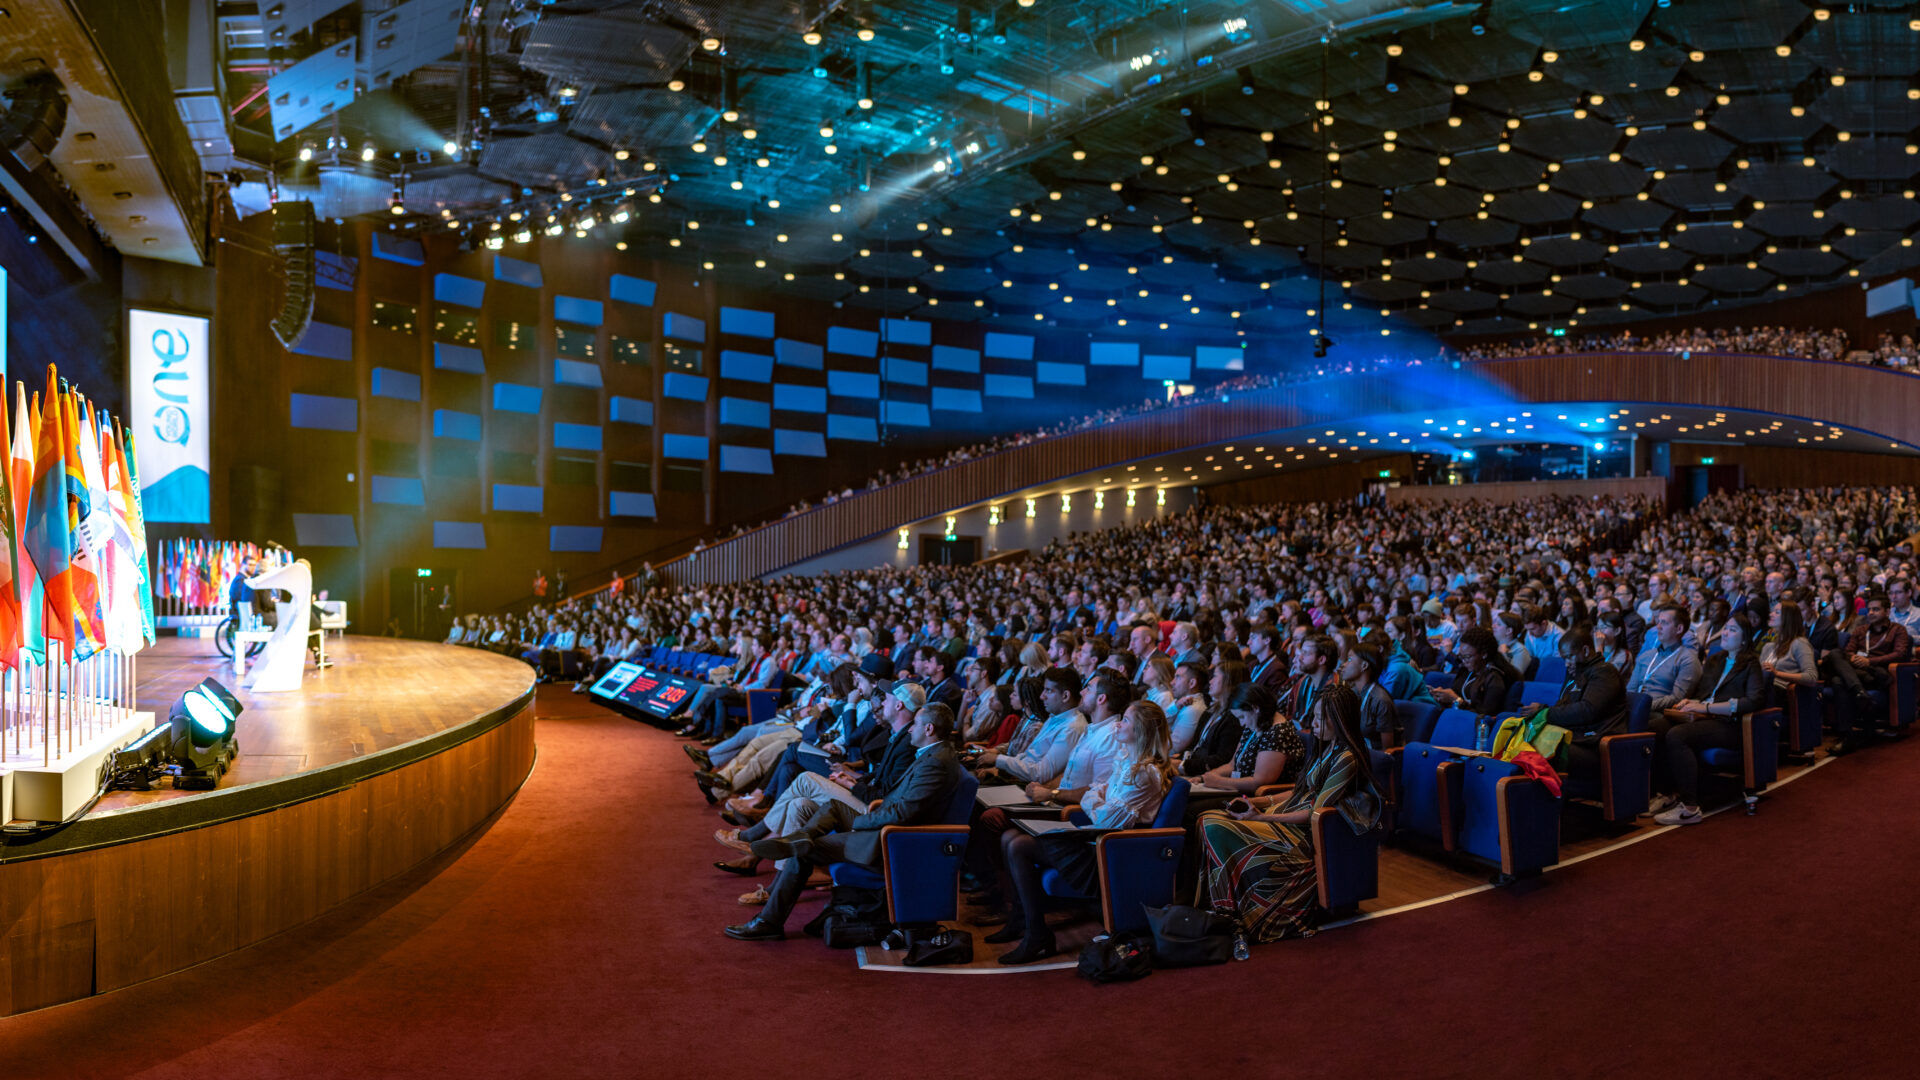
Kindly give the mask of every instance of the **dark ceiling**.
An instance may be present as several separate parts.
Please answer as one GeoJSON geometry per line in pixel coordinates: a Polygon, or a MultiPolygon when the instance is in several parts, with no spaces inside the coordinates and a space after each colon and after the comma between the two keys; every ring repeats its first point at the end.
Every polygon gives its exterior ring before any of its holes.
{"type": "MultiPolygon", "coordinates": [[[[1468,333],[1641,319],[1816,291],[1916,266],[1920,24],[1910,3],[1817,6],[1792,0],[1500,0],[1479,4],[1298,0],[966,2],[775,0],[488,3],[458,53],[396,81],[274,149],[284,185],[299,183],[298,145],[338,129],[348,146],[378,136],[381,160],[334,173],[380,192],[374,211],[396,228],[443,228],[445,210],[486,237],[492,217],[515,209],[564,226],[598,199],[596,241],[712,264],[743,285],[914,316],[1097,328],[1123,321],[1200,336],[1308,332],[1326,287],[1332,333],[1384,326],[1468,333]],[[458,161],[388,157],[408,130],[466,146],[458,161]],[[407,171],[403,216],[383,212],[394,169],[407,171]],[[615,228],[606,205],[632,190],[634,217],[615,228]]],[[[325,19],[268,57],[271,70],[330,39],[325,19]]],[[[243,75],[229,75],[235,105],[252,89],[243,75]]]]}

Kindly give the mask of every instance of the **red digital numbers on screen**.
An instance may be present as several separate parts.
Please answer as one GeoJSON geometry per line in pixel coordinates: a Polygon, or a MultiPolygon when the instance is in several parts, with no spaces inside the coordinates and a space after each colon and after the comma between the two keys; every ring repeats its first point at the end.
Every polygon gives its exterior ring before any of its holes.
{"type": "Polygon", "coordinates": [[[630,694],[644,694],[649,692],[660,685],[657,679],[641,677],[634,680],[628,689],[630,694]]]}
{"type": "Polygon", "coordinates": [[[658,700],[665,704],[676,704],[687,696],[684,688],[670,686],[660,691],[657,696],[658,700]]]}

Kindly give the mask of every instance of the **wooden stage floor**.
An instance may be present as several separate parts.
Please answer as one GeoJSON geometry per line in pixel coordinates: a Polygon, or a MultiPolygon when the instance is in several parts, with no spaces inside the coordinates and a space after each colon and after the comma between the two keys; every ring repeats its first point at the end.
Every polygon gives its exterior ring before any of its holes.
{"type": "MultiPolygon", "coordinates": [[[[484,651],[413,640],[349,636],[328,639],[329,669],[317,670],[309,662],[300,692],[254,695],[236,686],[230,662],[220,657],[211,638],[163,638],[137,658],[136,693],[138,707],[163,719],[182,693],[204,678],[212,677],[235,692],[245,707],[236,731],[240,752],[219,790],[278,779],[399,746],[456,727],[498,708],[526,691],[533,674],[523,662],[484,651]]],[[[104,797],[89,817],[127,811],[164,800],[193,797],[203,792],[175,791],[164,782],[150,792],[117,791],[104,797]]]]}

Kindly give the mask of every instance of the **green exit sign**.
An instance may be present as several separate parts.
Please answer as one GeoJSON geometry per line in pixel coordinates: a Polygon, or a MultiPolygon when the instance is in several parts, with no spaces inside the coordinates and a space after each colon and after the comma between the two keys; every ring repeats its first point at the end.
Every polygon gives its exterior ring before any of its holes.
{"type": "Polygon", "coordinates": [[[429,568],[418,568],[415,575],[420,578],[430,578],[433,574],[433,570],[429,568]]]}
{"type": "Polygon", "coordinates": [[[1711,456],[1706,456],[1701,459],[1701,463],[1705,465],[1712,465],[1716,463],[1716,458],[1711,456]]]}
{"type": "Polygon", "coordinates": [[[1391,474],[1390,470],[1379,470],[1377,475],[1381,478],[1388,478],[1391,474]]]}

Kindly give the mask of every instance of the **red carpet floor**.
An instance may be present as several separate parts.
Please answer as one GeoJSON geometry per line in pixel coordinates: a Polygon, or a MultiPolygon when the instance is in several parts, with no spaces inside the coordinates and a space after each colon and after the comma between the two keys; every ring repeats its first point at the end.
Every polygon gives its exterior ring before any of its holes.
{"type": "Polygon", "coordinates": [[[1630,1075],[1702,1076],[1913,1075],[1920,822],[1911,805],[1920,772],[1920,738],[1846,759],[1780,791],[1753,820],[1731,815],[1557,872],[1526,896],[1502,890],[1261,949],[1244,965],[1157,974],[1132,986],[1094,987],[1063,971],[1005,977],[870,973],[811,939],[747,945],[722,938],[719,927],[741,917],[742,880],[711,871],[713,816],[696,797],[676,740],[547,687],[540,699],[539,764],[518,798],[464,849],[313,924],[206,966],[116,993],[0,1022],[0,1077],[484,1077],[629,1076],[970,1077],[1001,1074],[1264,1076],[1630,1075]]]}

